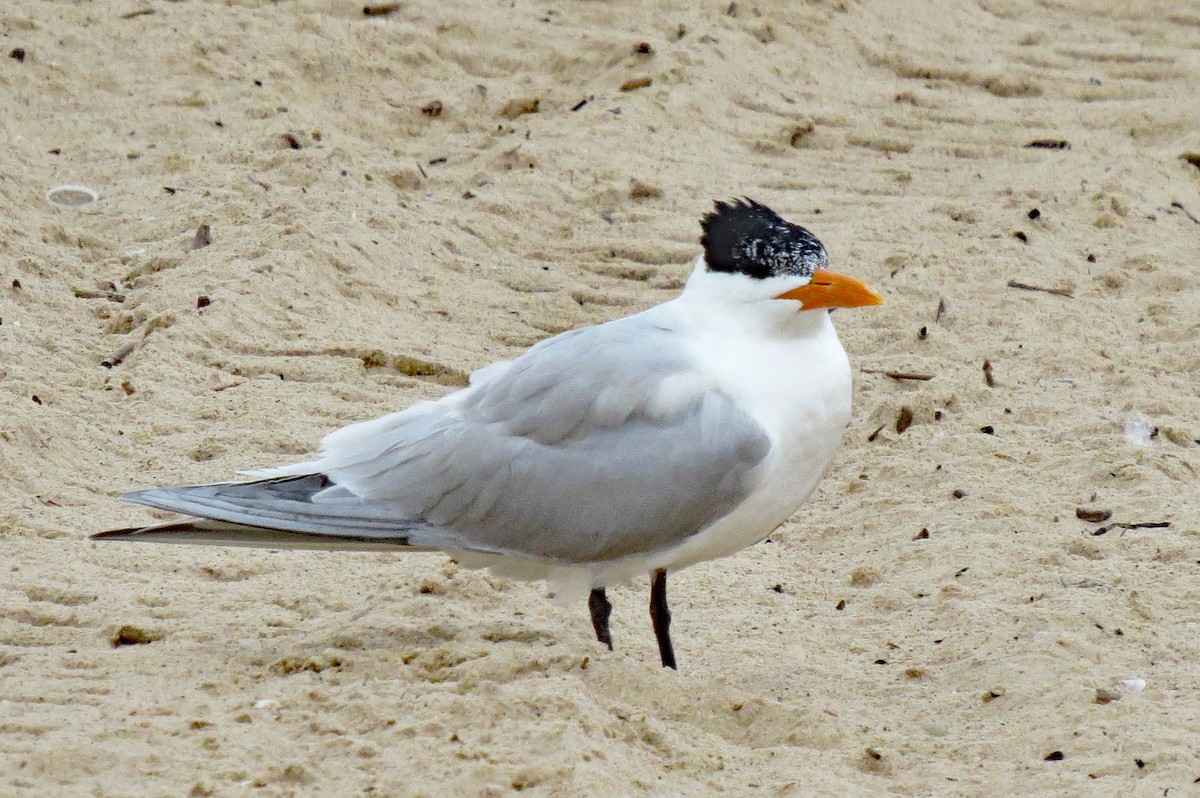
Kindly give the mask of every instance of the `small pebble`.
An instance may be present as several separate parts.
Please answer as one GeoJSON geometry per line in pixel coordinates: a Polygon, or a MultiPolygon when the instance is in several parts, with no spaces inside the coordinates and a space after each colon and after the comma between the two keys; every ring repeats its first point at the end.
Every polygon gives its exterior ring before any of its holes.
{"type": "Polygon", "coordinates": [[[1095,695],[1095,703],[1100,704],[1105,704],[1120,700],[1121,696],[1119,692],[1105,688],[1097,688],[1095,695]]]}
{"type": "Polygon", "coordinates": [[[1112,517],[1113,513],[1111,509],[1097,507],[1085,505],[1078,505],[1074,513],[1078,519],[1094,523],[1099,523],[1107,520],[1112,517]]]}

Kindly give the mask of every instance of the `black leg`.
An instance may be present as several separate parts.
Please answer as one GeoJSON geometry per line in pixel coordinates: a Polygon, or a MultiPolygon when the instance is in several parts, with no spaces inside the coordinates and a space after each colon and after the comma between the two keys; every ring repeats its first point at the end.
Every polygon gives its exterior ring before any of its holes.
{"type": "Polygon", "coordinates": [[[665,569],[657,569],[652,576],[650,609],[653,626],[658,643],[663,666],[677,670],[675,657],[670,637],[669,630],[671,616],[667,600],[667,586],[666,579],[667,573],[665,569]]]}
{"type": "Polygon", "coordinates": [[[590,594],[588,603],[594,629],[598,641],[606,645],[610,651],[614,650],[609,628],[609,618],[611,614],[612,606],[606,597],[605,588],[593,588],[590,594]]]}

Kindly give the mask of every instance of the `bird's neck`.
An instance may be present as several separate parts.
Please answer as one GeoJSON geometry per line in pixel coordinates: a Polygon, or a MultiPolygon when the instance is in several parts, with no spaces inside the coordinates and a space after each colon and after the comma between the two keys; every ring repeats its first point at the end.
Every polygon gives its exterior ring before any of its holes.
{"type": "Polygon", "coordinates": [[[675,303],[691,325],[697,328],[718,328],[754,336],[765,336],[775,338],[799,338],[815,336],[832,327],[827,310],[803,311],[798,302],[768,298],[771,294],[742,276],[708,272],[700,261],[675,303]]]}

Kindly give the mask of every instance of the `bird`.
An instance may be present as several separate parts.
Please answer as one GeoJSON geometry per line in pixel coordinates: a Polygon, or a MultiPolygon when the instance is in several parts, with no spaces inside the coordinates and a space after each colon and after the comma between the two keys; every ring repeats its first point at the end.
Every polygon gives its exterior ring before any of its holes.
{"type": "Polygon", "coordinates": [[[814,234],[748,197],[715,203],[701,219],[701,251],[678,296],[634,315],[568,331],[539,342],[514,359],[475,370],[465,388],[325,435],[316,460],[241,473],[243,481],[141,490],[120,498],[188,516],[182,520],[99,532],[93,540],[332,550],[443,551],[466,568],[489,568],[500,576],[549,582],[558,590],[587,601],[596,640],[612,650],[608,587],[650,575],[650,618],[663,667],[676,668],[666,576],[699,562],[729,555],[764,539],[798,510],[829,468],[851,417],[851,368],[831,319],[832,309],[882,305],[884,297],[857,279],[829,269],[827,250],[814,234]]]}

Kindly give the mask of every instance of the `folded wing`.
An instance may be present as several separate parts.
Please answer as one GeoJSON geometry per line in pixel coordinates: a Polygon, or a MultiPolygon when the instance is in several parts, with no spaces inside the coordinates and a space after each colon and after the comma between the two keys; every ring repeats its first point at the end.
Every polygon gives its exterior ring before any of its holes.
{"type": "MultiPolygon", "coordinates": [[[[280,545],[245,541],[259,537],[279,541],[261,530],[280,530],[309,536],[308,543],[373,548],[400,545],[428,549],[458,549],[569,563],[611,559],[671,547],[726,514],[754,487],[757,467],[770,445],[759,426],[696,370],[669,325],[643,314],[598,327],[574,331],[543,342],[502,369],[490,369],[486,379],[441,400],[339,430],[326,437],[319,460],[257,473],[267,479],[252,482],[145,491],[128,496],[132,500],[221,522],[228,526],[189,530],[195,542],[227,543],[241,535],[242,545],[280,545]]],[[[169,525],[139,533],[160,539],[185,533],[169,525]]],[[[103,535],[131,537],[129,529],[103,535]]]]}

